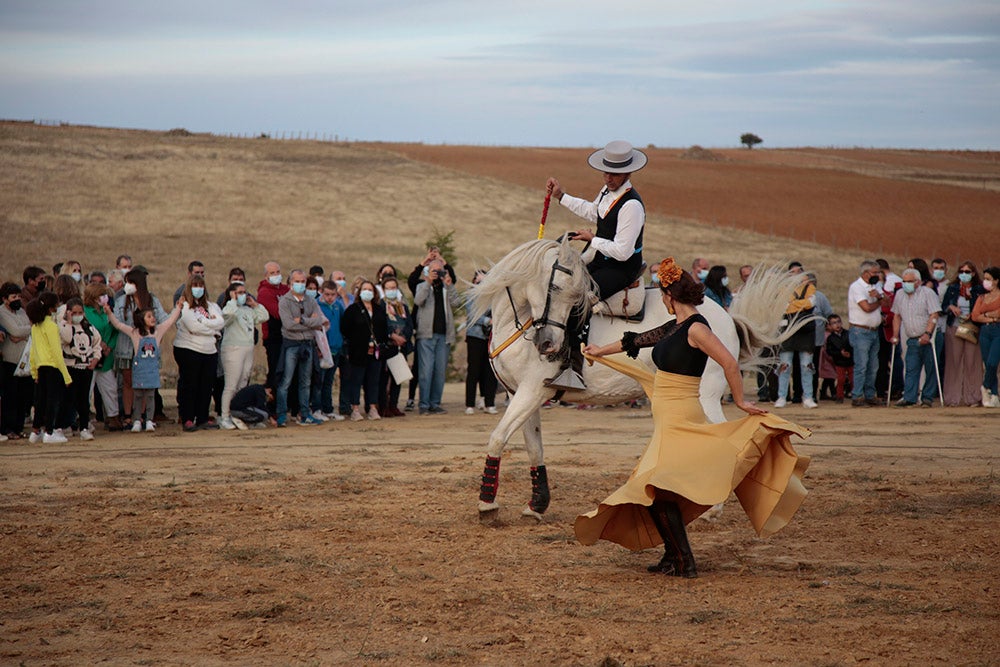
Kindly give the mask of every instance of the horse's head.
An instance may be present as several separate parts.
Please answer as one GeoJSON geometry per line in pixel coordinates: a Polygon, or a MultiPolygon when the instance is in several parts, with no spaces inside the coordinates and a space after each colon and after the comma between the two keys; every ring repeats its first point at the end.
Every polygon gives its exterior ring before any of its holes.
{"type": "Polygon", "coordinates": [[[539,269],[540,276],[544,276],[544,281],[536,280],[527,288],[526,293],[532,310],[535,346],[539,354],[552,358],[562,348],[565,338],[567,321],[574,310],[580,312],[589,305],[590,295],[593,291],[593,283],[578,253],[569,244],[568,239],[564,239],[558,246],[554,246],[545,253],[543,262],[539,269]]]}

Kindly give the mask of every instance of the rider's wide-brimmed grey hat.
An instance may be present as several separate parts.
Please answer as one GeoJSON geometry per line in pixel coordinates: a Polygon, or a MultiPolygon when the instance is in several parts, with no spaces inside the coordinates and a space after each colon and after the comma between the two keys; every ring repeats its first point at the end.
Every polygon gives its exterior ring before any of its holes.
{"type": "Polygon", "coordinates": [[[639,150],[634,149],[629,142],[622,140],[616,140],[607,144],[605,148],[596,151],[588,157],[588,162],[593,168],[606,173],[631,173],[637,171],[645,166],[647,162],[647,156],[639,150]]]}

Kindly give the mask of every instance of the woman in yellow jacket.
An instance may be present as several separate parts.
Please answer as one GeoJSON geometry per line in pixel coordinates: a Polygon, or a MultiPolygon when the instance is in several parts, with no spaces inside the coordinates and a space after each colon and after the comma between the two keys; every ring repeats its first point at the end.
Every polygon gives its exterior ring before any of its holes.
{"type": "Polygon", "coordinates": [[[801,373],[802,393],[802,403],[805,408],[816,408],[818,405],[814,399],[813,392],[815,337],[815,323],[813,313],[816,289],[797,263],[793,263],[789,270],[801,273],[802,283],[794,292],[786,312],[786,321],[789,325],[801,318],[809,318],[808,323],[801,328],[790,338],[783,343],[779,351],[780,363],[778,374],[778,397],[774,405],[775,409],[787,406],[794,355],[798,354],[801,373]]]}
{"type": "Polygon", "coordinates": [[[26,305],[25,310],[31,324],[31,335],[30,360],[31,374],[35,381],[35,404],[32,431],[28,442],[63,443],[68,441],[60,430],[54,428],[71,379],[63,357],[62,346],[58,326],[52,317],[59,305],[58,298],[53,292],[45,291],[26,305]],[[44,436],[40,431],[44,424],[44,436]]]}

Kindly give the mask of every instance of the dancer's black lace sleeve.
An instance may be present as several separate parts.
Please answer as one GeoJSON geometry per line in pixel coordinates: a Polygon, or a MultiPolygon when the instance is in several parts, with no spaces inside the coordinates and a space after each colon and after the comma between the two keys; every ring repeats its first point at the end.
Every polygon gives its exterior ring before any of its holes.
{"type": "Polygon", "coordinates": [[[670,335],[677,326],[675,320],[660,326],[642,333],[630,332],[625,332],[621,340],[622,349],[627,355],[633,359],[637,357],[640,349],[647,347],[653,347],[657,342],[670,335]]]}

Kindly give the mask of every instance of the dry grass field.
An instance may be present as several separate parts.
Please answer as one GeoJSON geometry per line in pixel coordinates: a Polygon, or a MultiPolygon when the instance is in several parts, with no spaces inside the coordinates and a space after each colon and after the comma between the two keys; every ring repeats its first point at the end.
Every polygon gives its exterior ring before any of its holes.
{"type": "MultiPolygon", "coordinates": [[[[98,433],[97,441],[56,446],[0,443],[0,664],[561,665],[987,665],[1000,663],[1000,494],[995,474],[1000,413],[981,409],[855,409],[823,402],[818,410],[789,409],[786,416],[815,431],[795,448],[814,458],[805,480],[811,493],[790,527],[770,539],[758,540],[735,502],[717,523],[693,523],[690,534],[702,577],[688,582],[645,573],[657,553],[632,553],[607,543],[584,548],[573,539],[572,522],[626,478],[653,427],[647,410],[555,408],[542,415],[554,503],[541,524],[517,516],[530,492],[526,456],[516,435],[501,467],[500,523],[480,526],[474,510],[487,436],[497,417],[461,415],[461,386],[449,383],[444,398],[449,415],[261,431],[183,434],[172,424],[151,435],[98,433]]],[[[325,144],[0,123],[0,278],[18,278],[22,266],[77,259],[87,268],[107,268],[122,251],[151,269],[152,290],[166,297],[180,283],[190,258],[206,262],[210,292],[216,294],[230,265],[242,265],[256,281],[266,260],[370,275],[385,260],[405,271],[417,262],[434,231],[454,231],[457,271],[464,276],[536,234],[545,176],[558,175],[570,191],[589,196],[599,183],[579,150],[325,144]]],[[[998,260],[998,155],[854,150],[716,151],[717,161],[699,151],[654,149],[650,167],[636,181],[650,209],[647,255],[672,254],[686,263],[699,254],[728,265],[798,259],[819,273],[821,287],[839,308],[859,259],[882,253],[898,266],[911,254],[998,260]],[[823,230],[864,223],[873,230],[870,240],[845,242],[823,230]]],[[[549,238],[577,224],[565,211],[553,206],[547,228],[549,238]]]]}

